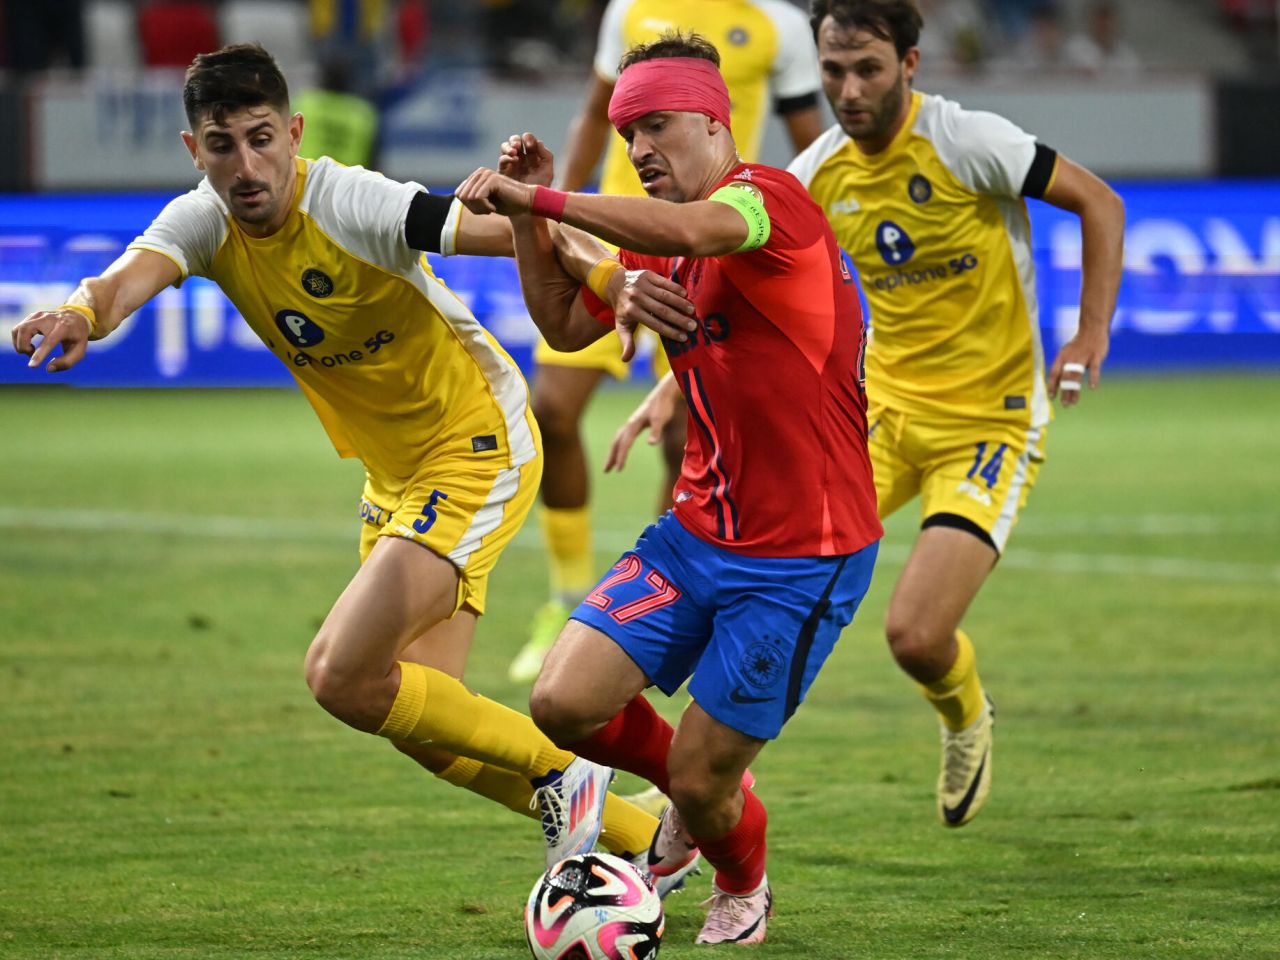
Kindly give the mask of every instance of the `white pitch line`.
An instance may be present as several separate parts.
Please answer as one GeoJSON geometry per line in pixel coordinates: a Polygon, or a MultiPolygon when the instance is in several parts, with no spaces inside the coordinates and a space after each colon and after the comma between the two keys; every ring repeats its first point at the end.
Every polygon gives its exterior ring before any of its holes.
{"type": "MultiPolygon", "coordinates": [[[[273,519],[226,515],[186,515],[117,511],[63,510],[43,508],[39,511],[0,507],[0,530],[35,530],[71,534],[101,534],[116,533],[259,541],[324,542],[354,548],[358,538],[358,522],[283,522],[273,519]]],[[[1019,549],[1016,544],[1001,560],[1003,566],[1046,572],[1142,576],[1151,578],[1241,583],[1280,584],[1280,565],[1201,560],[1184,557],[1126,555],[1019,549]]],[[[608,529],[595,531],[597,545],[606,553],[620,553],[632,547],[640,528],[632,532],[608,529]]],[[[885,564],[902,565],[909,553],[909,545],[889,543],[882,546],[879,557],[885,564]]],[[[526,527],[516,537],[512,546],[519,549],[542,550],[541,537],[532,527],[526,527]]]]}
{"type": "Polygon", "coordinates": [[[1014,537],[1078,535],[1094,537],[1101,536],[1212,536],[1236,534],[1280,533],[1280,513],[1267,514],[1237,514],[1228,516],[1197,514],[1140,514],[1128,515],[1064,514],[1047,517],[1028,517],[1016,527],[1014,537]]]}

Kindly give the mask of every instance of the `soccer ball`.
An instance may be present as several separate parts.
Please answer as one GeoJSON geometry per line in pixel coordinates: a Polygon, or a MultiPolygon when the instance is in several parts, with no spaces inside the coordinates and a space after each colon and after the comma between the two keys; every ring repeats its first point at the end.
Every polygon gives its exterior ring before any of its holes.
{"type": "Polygon", "coordinates": [[[590,853],[564,859],[550,868],[534,885],[525,908],[525,930],[529,946],[535,960],[654,960],[658,953],[664,928],[664,913],[660,897],[636,867],[620,857],[604,853],[590,853]]]}

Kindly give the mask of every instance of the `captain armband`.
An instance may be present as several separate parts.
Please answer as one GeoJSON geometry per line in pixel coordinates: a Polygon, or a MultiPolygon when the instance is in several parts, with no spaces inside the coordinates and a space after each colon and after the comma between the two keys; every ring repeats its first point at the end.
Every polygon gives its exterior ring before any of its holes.
{"type": "Polygon", "coordinates": [[[708,199],[732,207],[742,216],[748,227],[747,239],[733,252],[738,253],[759,249],[768,241],[771,231],[771,223],[764,204],[763,196],[759,189],[750,184],[738,182],[724,185],[714,192],[708,199]]]}

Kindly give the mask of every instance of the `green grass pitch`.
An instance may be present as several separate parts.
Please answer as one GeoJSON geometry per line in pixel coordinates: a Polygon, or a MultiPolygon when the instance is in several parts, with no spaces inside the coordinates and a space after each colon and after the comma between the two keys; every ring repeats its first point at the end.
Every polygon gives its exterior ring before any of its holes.
{"type": "MultiPolygon", "coordinates": [[[[322,615],[354,570],[359,465],[338,461],[301,397],[291,392],[146,392],[3,388],[0,407],[0,959],[523,958],[520,910],[543,860],[537,825],[430,778],[383,743],[344,728],[313,704],[301,676],[302,655],[322,615]]],[[[1114,376],[1051,427],[1048,463],[1003,561],[965,621],[999,710],[992,800],[975,823],[951,833],[935,823],[936,723],[890,660],[881,636],[883,608],[918,521],[912,505],[890,523],[872,592],[795,719],[755,766],[770,814],[770,867],[778,908],[760,955],[775,958],[1118,958],[1280,958],[1280,436],[1280,380],[1269,378],[1138,379],[1114,376]]],[[[526,692],[507,682],[504,669],[546,587],[543,563],[531,523],[497,568],[467,679],[474,688],[521,708],[526,692]]],[[[639,449],[625,475],[597,478],[598,555],[603,568],[640,530],[656,497],[655,454],[639,449]]],[[[707,876],[670,902],[663,958],[692,957],[707,876]]],[[[616,389],[599,397],[589,418],[594,458],[639,393],[616,389]]]]}

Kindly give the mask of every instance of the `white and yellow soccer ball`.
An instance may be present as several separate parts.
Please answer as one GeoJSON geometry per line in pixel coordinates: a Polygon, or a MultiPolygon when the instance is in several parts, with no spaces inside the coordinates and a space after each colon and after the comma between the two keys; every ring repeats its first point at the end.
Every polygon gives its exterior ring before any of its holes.
{"type": "Polygon", "coordinates": [[[590,853],[564,859],[547,870],[532,888],[525,910],[525,930],[530,949],[535,960],[653,960],[657,957],[665,924],[662,901],[647,879],[630,862],[608,853],[590,853]]]}

